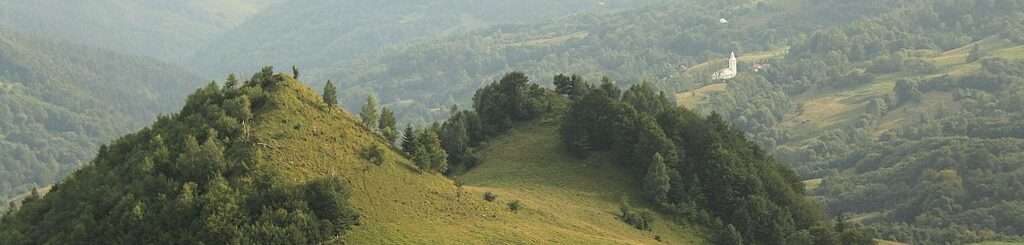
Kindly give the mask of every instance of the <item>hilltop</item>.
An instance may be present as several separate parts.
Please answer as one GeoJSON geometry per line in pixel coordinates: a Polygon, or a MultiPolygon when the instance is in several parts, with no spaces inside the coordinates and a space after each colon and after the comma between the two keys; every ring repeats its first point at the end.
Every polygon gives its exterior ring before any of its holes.
{"type": "Polygon", "coordinates": [[[189,96],[180,112],[159,118],[155,124],[101,147],[93,162],[51,188],[45,196],[35,192],[24,199],[22,206],[0,219],[0,242],[7,244],[61,243],[231,243],[310,244],[369,243],[482,244],[507,242],[538,243],[632,244],[673,243],[693,244],[746,242],[750,244],[871,244],[870,233],[842,222],[833,223],[823,218],[815,201],[804,196],[804,188],[793,172],[771,158],[715,114],[704,118],[684,109],[672,108],[668,96],[642,84],[621,92],[607,81],[596,87],[574,76],[557,76],[558,90],[543,89],[521,73],[512,73],[480,90],[473,110],[456,110],[451,120],[405,134],[401,151],[395,147],[385,119],[378,130],[373,108],[362,110],[359,121],[330,102],[330,88],[321,97],[289,75],[275,74],[269,66],[243,82],[231,75],[222,86],[213,82],[189,96]]]}
{"type": "MultiPolygon", "coordinates": [[[[678,224],[662,215],[652,232],[638,230],[616,219],[618,198],[633,196],[629,182],[607,181],[600,178],[618,175],[615,170],[567,173],[563,176],[586,182],[600,181],[617,191],[598,192],[565,188],[538,190],[530,187],[545,184],[544,178],[511,185],[492,180],[507,173],[485,170],[489,168],[512,168],[525,162],[513,162],[500,152],[518,148],[521,140],[541,140],[549,143],[536,145],[548,153],[536,154],[536,161],[553,157],[566,167],[587,165],[551,148],[555,141],[548,126],[524,126],[523,133],[511,133],[488,148],[481,170],[468,173],[464,187],[439,174],[418,169],[399,152],[345,111],[328,106],[314,92],[289,76],[262,71],[248,81],[229,80],[223,87],[212,84],[191,95],[181,112],[160,118],[155,124],[102,147],[96,159],[42,196],[28,196],[23,207],[3,219],[0,237],[4,244],[51,242],[91,243],[96,242],[133,243],[206,241],[235,242],[370,243],[477,244],[500,242],[618,244],[653,244],[655,234],[668,241],[690,244],[705,243],[698,227],[678,224]],[[509,211],[506,203],[520,199],[526,208],[516,212],[509,211]],[[376,151],[382,160],[376,163],[366,158],[367,151],[376,151]],[[499,194],[495,203],[483,200],[485,191],[499,194]],[[565,205],[556,200],[572,200],[573,205],[565,205]]],[[[539,173],[547,169],[521,164],[523,171],[539,173]]]]}
{"type": "MultiPolygon", "coordinates": [[[[439,174],[420,171],[400,153],[388,150],[381,165],[373,165],[361,157],[364,151],[374,145],[391,150],[379,136],[367,130],[347,113],[337,110],[326,113],[314,104],[320,101],[308,88],[290,81],[288,87],[277,94],[285,103],[260,117],[254,127],[258,141],[270,145],[272,149],[264,151],[268,162],[287,163],[273,165],[290,180],[298,182],[321,176],[342,176],[352,188],[351,205],[362,214],[361,224],[346,235],[345,241],[356,244],[386,243],[481,244],[500,242],[522,242],[533,243],[560,242],[598,244],[653,244],[653,234],[634,229],[614,218],[620,192],[601,197],[573,196],[576,205],[554,205],[546,203],[550,198],[563,197],[560,191],[524,193],[531,184],[543,184],[546,178],[539,178],[516,185],[493,186],[500,173],[489,173],[487,167],[514,168],[499,152],[523,149],[523,144],[501,142],[523,140],[544,132],[544,127],[526,127],[488,146],[480,170],[470,171],[461,189],[455,182],[439,174]],[[513,200],[522,200],[526,208],[518,213],[511,213],[505,204],[513,200]],[[482,198],[485,191],[498,194],[498,202],[488,202],[482,198]]],[[[702,238],[695,229],[676,225],[666,219],[665,224],[657,229],[669,240],[698,244],[702,238]]],[[[538,146],[549,153],[532,155],[538,157],[559,157],[562,153],[550,143],[538,146]]],[[[541,173],[545,170],[525,165],[518,168],[529,173],[541,173]]],[[[565,173],[581,179],[600,178],[582,173],[565,173]]],[[[562,157],[562,164],[585,164],[562,157]]],[[[608,182],[612,186],[628,186],[628,183],[608,182]]],[[[551,134],[541,140],[552,141],[551,134]]]]}

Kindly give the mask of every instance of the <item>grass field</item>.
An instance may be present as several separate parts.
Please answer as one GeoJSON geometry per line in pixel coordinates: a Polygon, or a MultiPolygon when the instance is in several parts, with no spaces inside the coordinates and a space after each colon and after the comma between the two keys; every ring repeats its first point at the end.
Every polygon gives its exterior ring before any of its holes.
{"type": "MultiPolygon", "coordinates": [[[[641,244],[657,242],[651,239],[657,234],[665,244],[695,244],[702,243],[699,235],[692,228],[671,223],[666,217],[659,216],[652,232],[642,232],[626,225],[615,216],[621,199],[627,196],[635,206],[643,206],[632,193],[639,193],[633,179],[612,162],[606,161],[606,157],[598,156],[583,160],[569,156],[561,150],[555,123],[538,123],[514,130],[509,136],[497,138],[483,153],[483,164],[460,178],[472,190],[491,191],[499,195],[499,200],[521,200],[529,207],[537,208],[531,214],[540,220],[546,220],[562,228],[583,231],[594,234],[602,234],[605,238],[584,243],[599,242],[641,244]]],[[[563,240],[556,243],[575,243],[584,241],[563,240]]]]}
{"type": "MultiPolygon", "coordinates": [[[[974,45],[978,45],[993,57],[1012,59],[1024,59],[1024,45],[1015,44],[999,38],[989,38],[955,49],[946,51],[924,50],[917,50],[909,52],[911,56],[922,58],[935,64],[939,70],[934,73],[926,74],[899,73],[882,75],[871,83],[851,88],[823,88],[813,89],[792,98],[800,106],[798,111],[788,114],[778,127],[793,133],[791,141],[787,145],[798,146],[808,139],[813,138],[832,129],[842,128],[855,122],[865,111],[870,100],[882,96],[892,91],[897,81],[903,79],[926,79],[943,75],[962,76],[978,71],[981,67],[980,62],[967,62],[966,58],[974,45]]],[[[927,93],[923,102],[906,104],[898,108],[890,108],[890,113],[881,120],[879,128],[873,133],[877,135],[910,122],[920,113],[931,113],[941,110],[954,110],[959,106],[948,93],[927,93]]],[[[727,84],[715,83],[694,89],[677,93],[676,99],[680,105],[692,108],[699,107],[707,96],[728,90],[727,84]]],[[[747,54],[739,58],[743,63],[785,55],[785,48],[767,52],[747,54]]],[[[715,64],[722,63],[720,59],[691,67],[686,73],[696,74],[702,72],[710,72],[715,64]]]]}
{"type": "Polygon", "coordinates": [[[361,153],[372,145],[385,146],[380,138],[361,128],[360,124],[345,112],[325,109],[313,91],[292,80],[288,89],[299,89],[301,93],[278,91],[272,102],[274,110],[259,115],[254,131],[261,146],[261,163],[282,171],[288,181],[296,184],[321,176],[343,176],[352,188],[351,203],[362,214],[361,225],[356,227],[337,243],[358,244],[656,244],[655,235],[672,244],[703,244],[698,229],[671,224],[663,218],[658,220],[654,232],[639,231],[617,220],[618,198],[629,190],[626,176],[620,175],[609,165],[598,166],[564,156],[557,149],[557,138],[552,125],[534,125],[515,130],[511,135],[496,140],[484,152],[482,166],[463,177],[466,184],[461,189],[451,180],[435,173],[421,173],[395,151],[389,150],[384,154],[385,162],[378,166],[361,159],[361,153]],[[507,202],[519,199],[526,208],[514,214],[507,207],[507,202]],[[483,201],[482,194],[489,191],[499,195],[496,202],[483,201]]]}
{"type": "Polygon", "coordinates": [[[823,180],[822,178],[815,178],[817,179],[812,179],[803,181],[805,188],[808,192],[812,192],[818,188],[819,188],[823,180]]]}
{"type": "Polygon", "coordinates": [[[689,108],[693,108],[697,106],[709,95],[722,92],[727,90],[728,85],[725,83],[715,83],[694,90],[680,93],[676,94],[677,104],[689,108]]]}
{"type": "MultiPolygon", "coordinates": [[[[738,62],[745,63],[756,62],[767,59],[784,56],[788,52],[788,48],[780,48],[761,52],[744,53],[737,54],[737,58],[738,62]]],[[[725,67],[728,61],[728,56],[692,66],[687,69],[686,73],[706,73],[710,75],[710,73],[725,67]]]]}
{"type": "Polygon", "coordinates": [[[1024,242],[1004,242],[992,241],[988,241],[990,242],[985,242],[970,244],[973,245],[1024,245],[1024,242]]]}
{"type": "MultiPolygon", "coordinates": [[[[932,74],[921,74],[899,73],[880,76],[872,83],[853,88],[813,90],[793,98],[800,106],[801,110],[786,117],[780,127],[792,129],[795,140],[790,144],[800,144],[802,140],[814,137],[831,129],[840,128],[852,123],[865,112],[865,108],[870,100],[890,93],[898,80],[905,79],[927,79],[943,75],[962,76],[978,71],[981,67],[980,62],[967,62],[966,58],[972,46],[978,44],[992,56],[1010,59],[1024,59],[1024,46],[1013,44],[1001,39],[990,38],[956,49],[943,52],[937,52],[925,50],[912,53],[920,56],[938,66],[938,71],[932,74]]],[[[881,121],[875,135],[911,122],[921,113],[932,113],[942,110],[956,110],[959,106],[949,93],[934,92],[926,94],[922,102],[909,103],[898,108],[890,108],[890,112],[881,121]]]]}
{"type": "Polygon", "coordinates": [[[876,239],[875,242],[878,245],[906,245],[908,244],[893,241],[881,240],[876,239]]]}

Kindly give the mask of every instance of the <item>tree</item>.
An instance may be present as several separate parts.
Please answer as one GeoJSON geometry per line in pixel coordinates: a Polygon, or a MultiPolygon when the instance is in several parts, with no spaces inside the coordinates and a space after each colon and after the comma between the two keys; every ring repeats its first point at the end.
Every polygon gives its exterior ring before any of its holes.
{"type": "Polygon", "coordinates": [[[417,137],[415,128],[410,124],[406,128],[403,134],[401,145],[402,151],[409,156],[413,156],[417,149],[417,144],[418,140],[415,138],[417,137]]]}
{"type": "Polygon", "coordinates": [[[324,87],[323,93],[322,97],[323,97],[324,102],[333,107],[338,105],[337,90],[336,88],[330,80],[328,80],[324,87]]]}
{"type": "Polygon", "coordinates": [[[556,87],[556,92],[560,94],[565,95],[574,100],[581,97],[583,95],[590,89],[588,84],[585,82],[581,76],[574,74],[570,76],[567,76],[563,74],[559,74],[554,77],[553,82],[556,87]]]}
{"type": "Polygon", "coordinates": [[[485,135],[492,136],[502,133],[512,128],[513,123],[535,119],[547,110],[548,102],[546,96],[546,90],[536,84],[532,84],[527,76],[520,72],[512,72],[504,76],[499,82],[491,84],[477,91],[473,98],[474,108],[478,115],[485,135]]]}
{"type": "Polygon", "coordinates": [[[898,104],[903,104],[907,102],[914,101],[919,101],[923,95],[919,88],[918,82],[916,80],[902,79],[897,82],[894,91],[896,98],[898,104]]]}
{"type": "Polygon", "coordinates": [[[413,155],[413,159],[418,167],[423,170],[432,170],[440,172],[445,172],[447,169],[447,154],[441,145],[441,142],[435,130],[425,129],[419,132],[417,136],[417,142],[415,151],[413,155]]]}
{"type": "Polygon", "coordinates": [[[988,55],[980,46],[982,46],[979,44],[974,44],[976,45],[972,45],[972,47],[967,58],[967,62],[975,62],[988,55]]]}
{"type": "Polygon", "coordinates": [[[664,159],[660,153],[656,153],[654,156],[652,161],[649,165],[647,173],[643,181],[643,186],[648,195],[654,202],[659,203],[663,202],[667,196],[666,196],[670,188],[670,179],[668,167],[664,163],[664,159]]]}
{"type": "Polygon", "coordinates": [[[233,117],[240,121],[247,121],[252,119],[253,115],[251,109],[251,102],[248,96],[242,95],[235,98],[230,99],[224,102],[224,108],[229,117],[230,116],[233,117]]]}
{"type": "Polygon", "coordinates": [[[643,83],[631,86],[622,96],[622,101],[634,107],[638,111],[654,116],[664,111],[673,109],[676,105],[662,92],[658,91],[648,83],[643,83]]]}
{"type": "Polygon", "coordinates": [[[732,224],[728,224],[725,230],[721,231],[718,237],[719,241],[715,244],[724,245],[740,245],[744,244],[742,235],[740,233],[732,224]]]}
{"type": "MultiPolygon", "coordinates": [[[[455,167],[456,170],[460,170],[464,167],[470,167],[465,165],[469,148],[470,138],[466,125],[465,113],[459,112],[455,112],[451,118],[442,125],[440,138],[441,137],[443,147],[448,154],[448,162],[455,167]]],[[[453,111],[457,111],[457,108],[453,107],[453,111]]]]}
{"type": "Polygon", "coordinates": [[[603,77],[602,82],[599,89],[603,94],[614,100],[619,100],[622,94],[621,89],[615,85],[615,83],[611,81],[611,79],[607,77],[603,77]]]}
{"type": "Polygon", "coordinates": [[[224,85],[224,88],[227,89],[233,89],[237,87],[238,83],[237,77],[232,73],[233,74],[229,74],[224,85]]]}
{"type": "Polygon", "coordinates": [[[396,127],[397,122],[393,111],[385,107],[381,109],[381,114],[378,128],[383,136],[387,140],[389,144],[394,144],[397,139],[398,135],[398,131],[396,127]]]}
{"type": "Polygon", "coordinates": [[[376,131],[380,117],[378,109],[379,105],[375,96],[372,95],[367,97],[367,102],[362,108],[360,115],[363,123],[368,129],[376,131]]]}
{"type": "Polygon", "coordinates": [[[292,68],[293,74],[293,78],[295,79],[299,79],[299,71],[296,66],[293,65],[292,68]]]}

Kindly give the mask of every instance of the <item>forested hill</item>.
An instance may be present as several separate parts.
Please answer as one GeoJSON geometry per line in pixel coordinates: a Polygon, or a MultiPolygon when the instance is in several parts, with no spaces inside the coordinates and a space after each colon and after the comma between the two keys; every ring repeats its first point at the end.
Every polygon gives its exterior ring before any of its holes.
{"type": "Polygon", "coordinates": [[[33,192],[20,207],[0,218],[0,242],[7,244],[183,243],[254,244],[305,244],[388,243],[481,244],[497,242],[608,244],[645,244],[667,242],[690,244],[871,244],[870,234],[842,222],[834,223],[822,216],[814,200],[803,196],[803,186],[792,172],[779,164],[714,114],[706,118],[672,105],[668,97],[643,84],[623,91],[606,81],[594,86],[576,76],[557,76],[558,90],[543,89],[521,73],[512,73],[480,90],[472,110],[453,110],[453,120],[418,130],[410,128],[398,145],[392,114],[369,103],[357,120],[336,105],[335,89],[328,87],[320,97],[289,75],[275,74],[269,66],[244,82],[231,77],[222,84],[211,83],[189,96],[180,112],[159,118],[153,125],[104,145],[91,163],[52,188],[45,196],[33,192]],[[466,174],[465,180],[449,180],[440,174],[466,174]],[[580,183],[555,185],[566,177],[580,183]],[[506,154],[523,149],[536,154],[506,154]],[[530,178],[514,177],[531,171],[530,178]],[[603,183],[597,188],[582,183],[603,183]]]}
{"type": "Polygon", "coordinates": [[[606,12],[662,1],[588,0],[566,0],[552,1],[538,0],[516,1],[484,0],[449,0],[427,1],[403,0],[393,1],[353,0],[292,0],[272,6],[200,49],[190,60],[200,72],[212,74],[247,71],[257,65],[273,65],[285,67],[295,65],[306,68],[311,75],[318,71],[346,64],[369,57],[375,57],[389,49],[416,41],[429,41],[451,34],[497,25],[544,22],[577,13],[606,12]]]}
{"type": "Polygon", "coordinates": [[[183,69],[148,58],[122,55],[98,49],[68,44],[58,41],[10,32],[0,31],[0,126],[0,178],[0,200],[7,200],[14,194],[26,192],[32,188],[48,185],[58,180],[93,157],[99,144],[155,118],[156,114],[172,110],[195,84],[196,78],[183,69]]]}
{"type": "Polygon", "coordinates": [[[781,160],[789,164],[814,187],[811,193],[825,200],[830,214],[849,218],[873,227],[882,238],[915,244],[962,244],[992,240],[1020,240],[1023,235],[1021,177],[1024,165],[1019,159],[1023,128],[1020,123],[1022,111],[1021,90],[1024,85],[1024,1],[906,1],[904,10],[813,32],[806,39],[793,43],[786,52],[768,53],[756,59],[741,59],[743,69],[754,62],[773,65],[767,71],[742,70],[737,79],[679,93],[679,99],[689,107],[709,113],[717,112],[781,160]]]}
{"type": "Polygon", "coordinates": [[[506,72],[518,70],[533,74],[553,74],[565,71],[575,71],[586,77],[599,78],[604,74],[624,86],[646,80],[665,90],[688,88],[692,84],[680,78],[681,67],[695,66],[708,60],[727,57],[730,51],[744,53],[782,48],[816,30],[876,16],[891,11],[899,11],[899,6],[887,1],[742,1],[674,1],[653,3],[649,6],[619,12],[583,14],[541,23],[498,26],[415,44],[384,52],[379,57],[348,65],[342,65],[327,72],[325,79],[339,81],[347,93],[341,97],[348,102],[358,102],[368,94],[378,94],[384,103],[403,107],[398,110],[407,118],[432,118],[429,109],[446,107],[455,103],[465,104],[482,82],[495,79],[506,72]],[[723,17],[729,24],[719,23],[723,17]]]}
{"type": "Polygon", "coordinates": [[[202,45],[229,29],[239,24],[268,5],[279,0],[238,0],[216,1],[190,0],[173,1],[155,0],[105,0],[83,1],[45,0],[32,1],[10,0],[0,0],[0,27],[24,33],[30,33],[90,46],[104,48],[125,54],[144,55],[159,59],[166,62],[180,62],[202,45]]]}
{"type": "MultiPolygon", "coordinates": [[[[413,162],[390,145],[367,120],[358,121],[331,101],[329,91],[322,98],[290,76],[276,73],[267,68],[245,81],[230,79],[219,85],[214,82],[191,95],[179,113],[162,117],[149,127],[123,137],[102,148],[93,163],[53,187],[49,195],[29,195],[21,208],[0,219],[0,244],[200,244],[488,244],[498,242],[594,244],[648,244],[661,241],[700,245],[705,240],[700,229],[667,216],[644,214],[649,221],[641,230],[617,219],[617,200],[637,195],[626,173],[595,169],[549,177],[569,177],[581,181],[606,183],[596,194],[593,188],[577,189],[578,185],[538,191],[538,185],[508,185],[494,180],[510,177],[506,171],[476,173],[478,179],[457,183],[438,174],[446,168],[440,142],[433,130],[422,130],[419,135],[435,135],[410,143],[420,149],[414,155],[431,157],[413,162]]],[[[560,159],[556,135],[541,132],[550,144],[534,145],[560,159]]],[[[588,165],[577,159],[562,163],[536,162],[574,168],[588,165]]],[[[534,166],[528,171],[545,172],[550,167],[534,166]]],[[[487,163],[499,168],[497,158],[487,157],[487,163]]],[[[498,144],[516,150],[522,145],[498,144]]],[[[552,183],[560,179],[552,178],[536,184],[552,183]]],[[[498,155],[506,149],[493,149],[498,155]]]]}
{"type": "MultiPolygon", "coordinates": [[[[0,244],[92,244],[103,243],[126,244],[317,244],[334,239],[359,221],[359,216],[348,204],[349,189],[343,178],[327,176],[298,179],[285,174],[276,167],[288,167],[268,163],[274,148],[287,147],[255,134],[289,119],[265,119],[289,106],[304,106],[295,97],[303,95],[293,87],[298,82],[265,70],[242,84],[232,77],[223,88],[212,83],[190,95],[179,113],[161,117],[152,125],[100,148],[97,156],[90,164],[54,186],[44,198],[35,193],[25,199],[21,208],[5,216],[0,227],[0,244]]],[[[352,137],[373,142],[365,135],[346,135],[352,137]]],[[[329,110],[324,103],[317,101],[317,109],[329,110]]]]}

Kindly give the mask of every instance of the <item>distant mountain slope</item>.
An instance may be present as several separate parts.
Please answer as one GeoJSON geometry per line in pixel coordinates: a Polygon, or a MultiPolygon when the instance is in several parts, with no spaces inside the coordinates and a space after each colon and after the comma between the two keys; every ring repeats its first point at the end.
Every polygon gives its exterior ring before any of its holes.
{"type": "Polygon", "coordinates": [[[271,7],[198,51],[189,63],[197,64],[196,68],[211,74],[246,71],[261,65],[276,65],[280,67],[295,65],[311,70],[327,69],[351,62],[362,56],[380,54],[392,46],[415,40],[431,40],[447,34],[496,25],[540,22],[577,13],[609,11],[647,3],[643,1],[612,0],[608,1],[589,0],[529,1],[466,0],[415,1],[411,0],[387,1],[355,0],[292,0],[271,7]]]}
{"type": "Polygon", "coordinates": [[[280,0],[227,0],[217,1],[195,0],[170,1],[154,0],[108,0],[84,1],[40,0],[36,1],[2,0],[0,4],[0,27],[24,33],[32,33],[65,40],[70,42],[113,50],[121,53],[154,57],[169,62],[179,62],[201,46],[221,33],[239,24],[249,16],[256,13],[266,6],[280,0]]]}
{"type": "Polygon", "coordinates": [[[878,230],[879,238],[915,244],[963,244],[992,240],[1020,240],[1024,233],[1020,212],[1024,209],[1020,177],[1024,165],[1019,161],[1024,128],[1020,122],[1024,109],[1020,94],[1024,85],[1024,24],[1021,1],[957,1],[930,0],[902,2],[903,10],[814,32],[790,46],[788,52],[742,63],[744,68],[755,62],[771,64],[770,68],[761,72],[743,71],[737,79],[709,84],[679,93],[676,97],[687,106],[708,113],[713,111],[722,115],[781,160],[788,163],[812,185],[821,183],[812,193],[825,201],[832,216],[843,214],[878,230]]]}
{"type": "Polygon", "coordinates": [[[413,104],[417,111],[409,110],[407,116],[429,118],[433,116],[427,111],[432,108],[445,108],[454,103],[465,103],[481,84],[513,69],[533,74],[552,75],[563,72],[574,72],[594,79],[608,75],[612,80],[633,79],[637,81],[620,81],[622,86],[645,80],[667,90],[683,89],[692,85],[689,80],[680,78],[680,67],[698,64],[713,58],[726,57],[730,51],[745,52],[771,50],[786,46],[815,30],[871,17],[897,9],[882,1],[776,1],[671,1],[614,13],[583,14],[551,21],[529,24],[499,26],[456,35],[383,52],[380,58],[332,67],[325,78],[340,82],[347,96],[341,96],[354,105],[367,94],[378,94],[385,103],[413,104]],[[728,24],[719,22],[724,17],[728,24]]]}
{"type": "Polygon", "coordinates": [[[34,186],[43,186],[53,183],[93,157],[99,144],[155,118],[157,113],[166,112],[179,105],[182,98],[199,80],[183,69],[147,58],[121,55],[107,51],[79,46],[37,37],[0,31],[0,127],[0,169],[0,200],[6,200],[15,194],[25,192],[34,186]]]}

